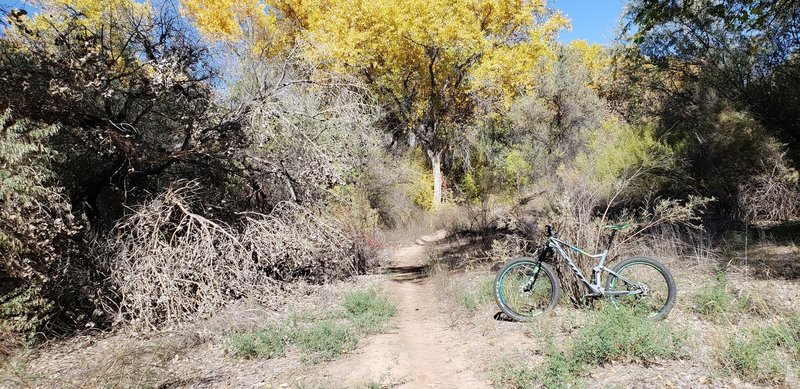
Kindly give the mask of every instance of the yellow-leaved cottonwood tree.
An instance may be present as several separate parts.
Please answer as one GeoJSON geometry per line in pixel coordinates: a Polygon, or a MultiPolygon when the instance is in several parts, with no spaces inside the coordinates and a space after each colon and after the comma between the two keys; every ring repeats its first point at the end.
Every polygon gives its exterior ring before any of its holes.
{"type": "Polygon", "coordinates": [[[258,53],[267,57],[289,50],[301,42],[307,58],[321,65],[360,75],[381,98],[399,128],[412,133],[429,157],[433,174],[433,209],[442,202],[442,157],[450,148],[459,132],[469,125],[477,100],[496,101],[496,109],[504,109],[510,99],[532,87],[531,71],[542,58],[551,56],[555,33],[569,24],[562,14],[548,10],[545,0],[377,0],[181,0],[185,12],[205,36],[215,40],[238,42],[245,41],[258,53]]]}

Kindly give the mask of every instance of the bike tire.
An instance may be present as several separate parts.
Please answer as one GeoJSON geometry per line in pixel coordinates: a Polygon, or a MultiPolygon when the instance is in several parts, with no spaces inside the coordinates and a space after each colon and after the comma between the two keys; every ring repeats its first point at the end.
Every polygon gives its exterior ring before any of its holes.
{"type": "MultiPolygon", "coordinates": [[[[542,315],[550,311],[557,305],[560,295],[560,288],[558,280],[555,273],[551,267],[544,263],[537,261],[532,258],[523,257],[512,260],[503,266],[498,272],[496,276],[494,285],[496,302],[504,314],[516,321],[528,321],[534,318],[542,315]],[[550,291],[544,290],[546,299],[541,310],[533,314],[524,312],[510,304],[511,299],[504,287],[510,284],[509,280],[512,270],[528,265],[534,268],[538,266],[540,273],[538,277],[544,276],[550,284],[550,291]]],[[[531,285],[534,291],[528,293],[535,293],[536,289],[536,285],[531,285]]]]}
{"type": "MultiPolygon", "coordinates": [[[[617,264],[612,270],[621,276],[625,277],[626,270],[641,266],[646,266],[657,271],[663,278],[667,287],[667,295],[664,304],[658,311],[651,314],[647,319],[656,320],[661,320],[665,318],[673,307],[676,299],[677,289],[673,276],[663,264],[653,259],[645,257],[634,257],[625,260],[617,264]]],[[[606,291],[615,291],[619,285],[617,282],[618,278],[612,274],[607,278],[606,291]]],[[[619,300],[615,297],[611,297],[615,304],[619,304],[619,300]]],[[[640,282],[633,279],[632,281],[640,282]]],[[[622,283],[628,284],[623,281],[622,283]]]]}

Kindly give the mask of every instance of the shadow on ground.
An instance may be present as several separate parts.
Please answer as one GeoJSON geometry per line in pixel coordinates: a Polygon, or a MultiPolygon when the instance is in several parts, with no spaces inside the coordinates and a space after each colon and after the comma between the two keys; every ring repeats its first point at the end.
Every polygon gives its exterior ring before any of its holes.
{"type": "Polygon", "coordinates": [[[800,279],[800,252],[794,252],[792,253],[778,253],[766,255],[762,254],[748,261],[748,265],[749,273],[754,276],[763,279],[773,279],[796,280],[800,279]]]}
{"type": "Polygon", "coordinates": [[[407,266],[393,266],[387,268],[387,272],[391,275],[392,280],[396,282],[403,283],[409,282],[412,283],[418,283],[420,282],[429,275],[429,265],[411,265],[407,266]]]}
{"type": "MultiPolygon", "coordinates": [[[[753,227],[745,231],[732,231],[723,242],[733,249],[735,253],[734,263],[741,266],[746,264],[749,274],[762,279],[773,279],[796,280],[800,279],[800,249],[797,245],[800,240],[800,221],[787,221],[768,226],[758,227],[753,227]],[[751,243],[748,248],[747,242],[751,243]]],[[[721,257],[724,266],[729,262],[731,258],[721,257]]]]}
{"type": "Polygon", "coordinates": [[[502,238],[502,231],[496,230],[492,230],[484,232],[464,231],[455,233],[435,243],[433,248],[437,254],[433,256],[436,265],[442,265],[448,269],[453,270],[460,270],[489,263],[491,260],[487,253],[491,250],[493,240],[502,238]]]}

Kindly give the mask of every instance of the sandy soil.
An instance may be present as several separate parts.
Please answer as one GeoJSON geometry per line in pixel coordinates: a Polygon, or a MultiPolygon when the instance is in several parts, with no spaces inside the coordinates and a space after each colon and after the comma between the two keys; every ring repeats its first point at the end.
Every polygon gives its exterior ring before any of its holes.
{"type": "Polygon", "coordinates": [[[398,305],[395,330],[372,337],[356,353],[337,360],[324,367],[318,374],[319,378],[338,381],[345,387],[351,387],[363,381],[365,377],[379,378],[383,381],[389,380],[400,388],[489,388],[490,382],[476,374],[476,361],[470,360],[470,354],[462,334],[455,329],[446,325],[447,321],[443,317],[446,313],[441,311],[441,305],[435,299],[434,287],[427,277],[427,266],[424,248],[418,244],[397,249],[389,268],[393,276],[384,283],[384,289],[398,305]]]}

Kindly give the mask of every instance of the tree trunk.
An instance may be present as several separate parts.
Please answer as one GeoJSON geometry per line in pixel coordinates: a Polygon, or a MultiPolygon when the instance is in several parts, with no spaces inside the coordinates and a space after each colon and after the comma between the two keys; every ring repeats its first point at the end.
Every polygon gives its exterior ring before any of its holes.
{"type": "Polygon", "coordinates": [[[441,204],[442,200],[442,188],[443,180],[441,166],[441,161],[442,151],[437,151],[427,150],[427,153],[431,161],[433,180],[433,188],[432,209],[437,210],[441,204]]]}

